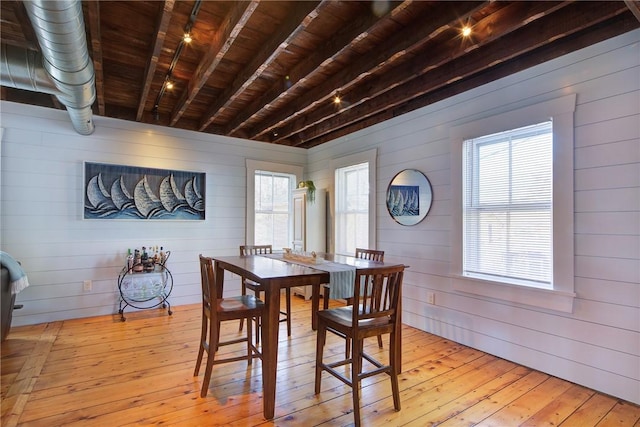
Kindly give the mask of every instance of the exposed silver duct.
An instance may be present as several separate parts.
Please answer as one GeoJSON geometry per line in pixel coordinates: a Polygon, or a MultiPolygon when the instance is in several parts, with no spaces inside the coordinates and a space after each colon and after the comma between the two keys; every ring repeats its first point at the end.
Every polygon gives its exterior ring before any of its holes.
{"type": "Polygon", "coordinates": [[[23,89],[50,93],[56,96],[67,109],[74,129],[80,134],[89,135],[94,131],[91,107],[95,99],[95,76],[91,59],[88,53],[81,0],[58,0],[54,1],[31,0],[23,2],[39,42],[42,54],[2,45],[0,73],[3,85],[23,89]]]}
{"type": "Polygon", "coordinates": [[[0,47],[0,76],[2,85],[30,91],[39,92],[55,95],[60,94],[52,80],[46,72],[43,66],[42,55],[38,52],[2,44],[0,47]]]}

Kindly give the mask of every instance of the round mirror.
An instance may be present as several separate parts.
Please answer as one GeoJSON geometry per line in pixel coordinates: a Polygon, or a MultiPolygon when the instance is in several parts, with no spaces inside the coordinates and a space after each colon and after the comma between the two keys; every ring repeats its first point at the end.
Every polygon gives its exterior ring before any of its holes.
{"type": "Polygon", "coordinates": [[[388,212],[395,221],[402,225],[414,225],[423,220],[429,211],[432,203],[432,189],[429,181],[423,173],[414,169],[406,169],[395,175],[388,186],[386,199],[388,212]]]}

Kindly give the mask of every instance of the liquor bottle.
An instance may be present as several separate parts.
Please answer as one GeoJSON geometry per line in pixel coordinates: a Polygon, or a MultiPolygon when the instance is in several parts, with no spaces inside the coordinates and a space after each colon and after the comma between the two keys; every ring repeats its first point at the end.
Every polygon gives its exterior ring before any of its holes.
{"type": "Polygon", "coordinates": [[[136,272],[140,272],[143,270],[142,259],[141,254],[139,249],[135,249],[134,254],[134,264],[132,270],[136,272]]]}
{"type": "Polygon", "coordinates": [[[134,264],[134,257],[130,248],[128,249],[127,262],[127,269],[130,270],[131,270],[134,264]]]}

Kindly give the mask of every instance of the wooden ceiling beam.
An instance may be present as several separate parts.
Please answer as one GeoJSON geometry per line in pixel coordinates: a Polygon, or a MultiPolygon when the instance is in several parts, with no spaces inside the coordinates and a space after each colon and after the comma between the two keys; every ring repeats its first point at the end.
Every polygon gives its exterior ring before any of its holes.
{"type": "MultiPolygon", "coordinates": [[[[480,86],[559,57],[581,48],[587,47],[637,28],[637,21],[632,17],[622,19],[611,19],[603,23],[598,27],[588,31],[583,31],[579,34],[557,40],[553,43],[547,44],[537,49],[530,54],[499,63],[485,72],[455,82],[435,91],[431,91],[395,108],[384,110],[361,121],[354,121],[350,124],[313,139],[309,139],[298,147],[310,148],[352,133],[377,123],[409,112],[462,93],[480,86]]],[[[456,72],[457,64],[449,64],[442,71],[456,72]]]]}
{"type": "MultiPolygon", "coordinates": [[[[384,112],[398,108],[403,104],[420,97],[424,97],[479,75],[487,75],[502,63],[530,56],[539,49],[568,37],[598,22],[602,22],[625,11],[612,2],[604,2],[610,4],[603,7],[601,3],[589,2],[569,5],[546,20],[539,20],[522,28],[515,34],[521,43],[515,44],[511,38],[499,39],[481,49],[476,49],[465,57],[459,56],[457,60],[432,69],[371,99],[327,120],[320,122],[312,128],[308,127],[304,132],[306,142],[298,145],[308,147],[310,141],[320,138],[329,133],[334,137],[337,130],[384,112]]],[[[500,78],[494,75],[487,81],[500,78]]]]}
{"type": "Polygon", "coordinates": [[[624,0],[629,10],[631,11],[638,21],[640,21],[640,1],[634,0],[624,0]]]}
{"type": "Polygon", "coordinates": [[[390,10],[381,18],[372,13],[364,13],[359,15],[351,25],[345,27],[324,44],[290,70],[289,70],[285,79],[275,82],[268,91],[257,97],[236,116],[225,128],[225,135],[238,135],[242,128],[250,127],[252,118],[273,108],[272,105],[288,97],[294,97],[296,93],[305,82],[316,74],[324,72],[325,64],[335,60],[357,41],[362,39],[367,32],[375,29],[376,25],[381,25],[386,16],[393,16],[410,7],[423,6],[426,2],[415,2],[411,0],[406,0],[402,2],[390,3],[390,10]]]}
{"type": "Polygon", "coordinates": [[[328,120],[337,115],[342,115],[347,110],[356,108],[363,103],[368,103],[372,99],[429,71],[465,55],[515,31],[558,10],[572,2],[555,3],[547,2],[515,2],[489,15],[475,24],[472,36],[465,40],[457,33],[452,33],[453,37],[446,41],[439,42],[437,48],[429,48],[428,52],[420,52],[403,66],[397,67],[392,71],[372,76],[362,85],[349,92],[343,92],[341,96],[349,101],[340,109],[329,102],[307,115],[303,124],[300,119],[294,120],[281,128],[279,133],[282,138],[289,137],[294,133],[313,127],[318,127],[321,122],[328,120]]]}
{"type": "Polygon", "coordinates": [[[92,57],[95,76],[96,98],[98,109],[98,114],[104,117],[105,113],[104,80],[101,34],[100,19],[100,9],[99,2],[93,2],[91,1],[86,3],[86,10],[87,20],[91,42],[92,57]]]}
{"type": "Polygon", "coordinates": [[[35,32],[34,31],[25,8],[22,1],[12,1],[15,16],[22,31],[25,41],[26,49],[40,51],[40,49],[35,32]]]}
{"type": "Polygon", "coordinates": [[[180,97],[171,115],[170,125],[174,126],[194,100],[211,75],[234,44],[239,34],[255,11],[261,0],[253,0],[249,2],[233,2],[230,12],[226,16],[224,21],[216,32],[214,37],[209,44],[209,48],[200,62],[193,76],[189,81],[187,86],[180,97]]]}
{"type": "Polygon", "coordinates": [[[147,101],[159,58],[166,39],[167,32],[171,18],[173,14],[173,9],[175,4],[175,0],[165,0],[156,23],[155,36],[155,40],[150,51],[145,69],[143,81],[141,83],[141,92],[136,114],[136,121],[141,121],[147,101]]]}
{"type": "Polygon", "coordinates": [[[323,2],[309,1],[295,2],[292,6],[292,10],[278,30],[261,48],[254,58],[224,91],[209,108],[200,125],[200,130],[204,130],[208,126],[236,100],[239,95],[258,79],[264,70],[275,65],[275,61],[282,52],[286,50],[293,40],[309,26],[320,14],[322,10],[330,0],[323,0],[323,2]]]}
{"type": "MultiPolygon", "coordinates": [[[[194,35],[203,42],[185,51],[175,74],[180,80],[179,90],[165,94],[162,122],[155,121],[151,111],[161,69],[172,54],[166,43],[180,35],[172,23],[186,21],[190,2],[166,0],[159,2],[128,1],[114,2],[83,2],[87,39],[96,75],[96,102],[93,106],[95,114],[167,126],[173,117],[175,127],[221,135],[231,135],[283,145],[309,148],[510,74],[630,30],[640,27],[640,0],[609,2],[574,2],[556,11],[560,2],[435,1],[398,0],[393,2],[344,2],[313,0],[321,5],[297,20],[291,18],[295,6],[311,8],[316,4],[295,1],[264,4],[257,0],[208,2],[194,35]],[[480,36],[463,44],[455,31],[469,17],[480,36]],[[345,104],[337,110],[330,99],[339,90],[345,104]],[[391,9],[371,14],[370,4],[388,4],[391,9]]],[[[25,49],[40,49],[22,1],[8,0],[2,2],[2,42],[25,49]]],[[[52,108],[66,108],[49,94],[3,86],[0,97],[9,101],[52,108]]]]}
{"type": "Polygon", "coordinates": [[[310,111],[325,103],[334,95],[336,90],[342,91],[352,85],[354,81],[392,66],[397,61],[402,61],[405,53],[423,45],[425,41],[436,37],[442,32],[451,27],[452,23],[457,23],[481,8],[490,6],[489,2],[484,3],[472,2],[436,2],[437,9],[431,13],[431,19],[416,19],[413,24],[384,41],[380,46],[357,60],[353,60],[352,66],[348,67],[327,79],[323,85],[311,89],[265,122],[251,135],[251,139],[259,139],[267,134],[279,129],[295,119],[308,115],[310,111]]]}

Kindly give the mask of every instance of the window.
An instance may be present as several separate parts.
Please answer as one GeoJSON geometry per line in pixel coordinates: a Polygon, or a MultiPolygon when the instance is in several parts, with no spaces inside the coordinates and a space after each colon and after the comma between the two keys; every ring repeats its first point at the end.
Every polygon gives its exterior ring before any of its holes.
{"type": "Polygon", "coordinates": [[[369,218],[368,203],[369,193],[368,176],[368,163],[361,164],[340,168],[335,171],[336,193],[336,252],[342,254],[354,254],[357,247],[369,248],[368,223],[369,218]]]}
{"type": "Polygon", "coordinates": [[[335,215],[334,252],[339,254],[354,255],[356,247],[375,248],[375,149],[367,152],[350,156],[334,161],[335,197],[335,215]]]}
{"type": "Polygon", "coordinates": [[[290,241],[291,191],[296,180],[294,175],[257,170],[255,174],[255,201],[254,206],[255,214],[254,243],[259,245],[270,244],[275,248],[287,247],[290,241]]]}
{"type": "Polygon", "coordinates": [[[551,289],[552,222],[551,218],[552,196],[552,121],[542,123],[513,130],[466,140],[463,147],[463,274],[469,276],[551,289]]]}
{"type": "Polygon", "coordinates": [[[246,160],[247,167],[246,214],[247,218],[246,227],[246,238],[244,244],[271,244],[275,248],[289,247],[291,240],[292,190],[296,187],[296,183],[302,178],[303,167],[253,160],[246,160]]]}
{"type": "Polygon", "coordinates": [[[496,115],[451,128],[451,195],[452,199],[451,262],[452,284],[454,290],[490,298],[566,312],[572,312],[574,299],[573,162],[573,115],[575,108],[576,95],[572,94],[548,101],[496,115]]]}

